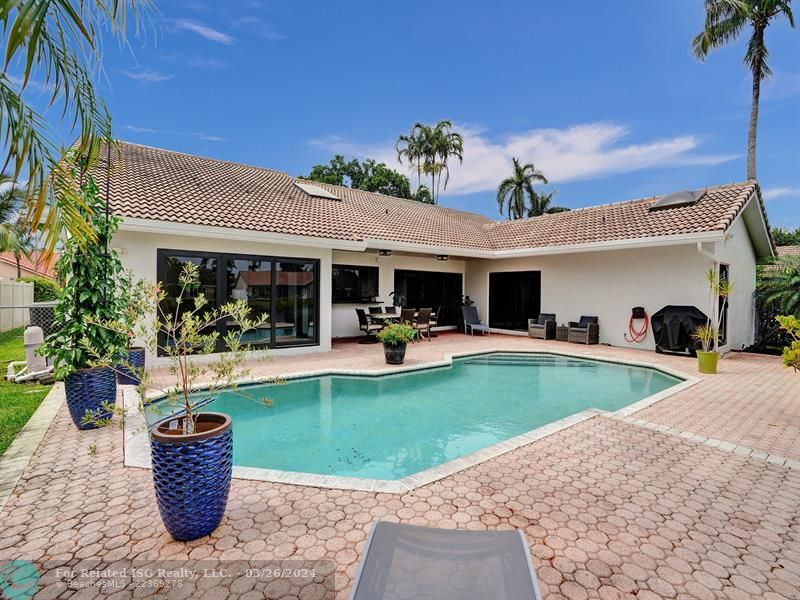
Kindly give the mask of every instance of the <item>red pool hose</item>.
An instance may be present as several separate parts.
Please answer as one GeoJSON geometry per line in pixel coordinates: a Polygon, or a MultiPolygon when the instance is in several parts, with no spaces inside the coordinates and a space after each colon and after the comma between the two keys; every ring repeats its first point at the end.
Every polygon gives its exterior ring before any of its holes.
{"type": "Polygon", "coordinates": [[[640,343],[645,340],[649,327],[649,318],[647,313],[645,311],[641,329],[635,329],[633,316],[630,317],[629,322],[629,329],[630,337],[629,339],[628,334],[624,334],[624,339],[630,343],[640,343]]]}

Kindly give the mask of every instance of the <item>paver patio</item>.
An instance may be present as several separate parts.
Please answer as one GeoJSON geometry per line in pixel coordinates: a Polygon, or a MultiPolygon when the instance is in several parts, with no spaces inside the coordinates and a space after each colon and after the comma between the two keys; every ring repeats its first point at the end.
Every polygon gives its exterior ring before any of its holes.
{"type": "MultiPolygon", "coordinates": [[[[789,598],[800,599],[800,468],[800,376],[781,366],[777,358],[733,353],[720,362],[720,375],[705,377],[696,385],[628,417],[597,416],[531,444],[402,495],[324,489],[235,479],[226,516],[214,535],[186,544],[172,541],[159,522],[149,471],[123,466],[122,432],[116,428],[81,433],[74,428],[63,404],[0,515],[0,558],[37,561],[46,570],[40,597],[86,598],[101,594],[101,589],[66,590],[56,567],[96,567],[157,560],[328,559],[335,561],[336,579],[320,577],[302,587],[288,580],[206,579],[164,593],[170,597],[221,598],[346,598],[372,520],[386,519],[430,526],[476,529],[517,527],[526,531],[545,598],[789,598]]],[[[484,349],[550,349],[648,362],[695,375],[694,359],[606,347],[587,347],[508,336],[475,337],[447,334],[409,347],[407,366],[441,360],[450,353],[484,349]]],[[[328,368],[385,369],[380,345],[337,344],[335,352],[273,359],[256,367],[257,375],[282,374],[328,368]]],[[[155,590],[130,586],[106,591],[117,598],[154,596],[155,590]]]]}

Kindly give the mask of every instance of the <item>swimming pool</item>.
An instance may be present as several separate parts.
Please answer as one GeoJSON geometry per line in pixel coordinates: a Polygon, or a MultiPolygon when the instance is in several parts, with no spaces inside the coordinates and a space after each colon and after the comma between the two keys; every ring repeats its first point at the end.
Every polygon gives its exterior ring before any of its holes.
{"type": "MultiPolygon", "coordinates": [[[[254,385],[240,388],[236,393],[223,392],[203,410],[225,412],[233,418],[235,465],[327,475],[396,480],[484,448],[592,407],[614,411],[680,383],[681,379],[654,369],[549,354],[517,353],[493,353],[454,359],[451,366],[378,376],[325,376],[291,380],[284,384],[254,385]],[[268,396],[273,405],[265,406],[255,399],[268,396]],[[254,399],[242,398],[242,392],[254,399]]],[[[167,415],[170,408],[157,401],[157,412],[148,407],[147,419],[151,423],[167,415]]]]}

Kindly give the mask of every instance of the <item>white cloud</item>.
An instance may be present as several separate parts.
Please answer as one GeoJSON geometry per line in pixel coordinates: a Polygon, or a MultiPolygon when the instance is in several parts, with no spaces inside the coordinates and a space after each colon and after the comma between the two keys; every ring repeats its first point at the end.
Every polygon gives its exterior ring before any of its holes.
{"type": "Polygon", "coordinates": [[[152,128],[135,126],[131,125],[124,125],[122,128],[136,133],[160,133],[161,131],[157,129],[152,128]]]}
{"type": "MultiPolygon", "coordinates": [[[[536,164],[554,184],[605,177],[611,175],[660,167],[684,165],[715,165],[735,159],[738,154],[699,154],[695,152],[699,145],[698,137],[689,135],[653,140],[641,143],[624,143],[631,132],[627,127],[615,123],[597,122],[578,125],[562,129],[535,129],[503,136],[495,140],[489,137],[484,129],[466,125],[454,126],[464,137],[464,163],[459,165],[455,160],[450,166],[451,176],[446,195],[463,194],[495,190],[500,180],[508,174],[512,157],[536,164]]],[[[361,157],[371,157],[397,167],[393,142],[366,144],[358,144],[337,136],[310,141],[315,145],[331,151],[361,157]]]]}
{"type": "Polygon", "coordinates": [[[200,139],[205,141],[218,142],[224,142],[225,138],[219,136],[211,135],[201,132],[194,132],[190,134],[200,139]]]}
{"type": "Polygon", "coordinates": [[[776,187],[764,188],[762,191],[762,195],[765,200],[772,200],[790,197],[800,197],[800,188],[788,186],[780,186],[776,187]]]}
{"type": "Polygon", "coordinates": [[[246,28],[258,37],[271,41],[279,41],[287,39],[287,36],[277,31],[260,17],[254,16],[245,16],[235,20],[233,26],[237,28],[246,28]]]}
{"type": "Polygon", "coordinates": [[[234,41],[233,37],[227,34],[197,22],[184,19],[182,19],[175,22],[178,28],[194,32],[204,38],[211,41],[227,45],[231,45],[234,41]]]}
{"type": "Polygon", "coordinates": [[[216,142],[224,142],[227,140],[220,136],[210,134],[200,131],[187,131],[167,130],[131,125],[125,125],[121,128],[136,133],[173,135],[184,136],[191,136],[205,141],[216,142]]]}
{"type": "Polygon", "coordinates": [[[134,80],[146,83],[152,83],[159,82],[171,79],[174,75],[160,73],[155,71],[144,69],[136,69],[134,70],[124,70],[123,74],[127,77],[134,80]]]}

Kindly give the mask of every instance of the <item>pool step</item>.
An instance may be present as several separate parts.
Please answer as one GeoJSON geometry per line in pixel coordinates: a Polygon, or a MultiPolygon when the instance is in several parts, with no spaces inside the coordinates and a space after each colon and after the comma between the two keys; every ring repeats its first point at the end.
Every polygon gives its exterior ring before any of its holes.
{"type": "Polygon", "coordinates": [[[543,355],[521,355],[506,354],[502,355],[491,355],[475,357],[465,361],[465,364],[472,365],[489,365],[512,366],[551,366],[586,367],[597,367],[592,362],[565,358],[564,357],[543,355]]]}

